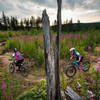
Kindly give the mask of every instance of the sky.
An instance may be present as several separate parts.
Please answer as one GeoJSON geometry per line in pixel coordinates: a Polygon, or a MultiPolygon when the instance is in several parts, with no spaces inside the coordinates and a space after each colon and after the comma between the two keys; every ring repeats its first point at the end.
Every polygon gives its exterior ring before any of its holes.
{"type": "MultiPolygon", "coordinates": [[[[2,10],[3,11],[5,12],[7,16],[17,16],[17,17],[20,21],[23,18],[30,18],[32,16],[36,17],[38,16],[42,16],[42,13],[44,9],[46,9],[50,20],[50,24],[53,24],[53,22],[56,18],[57,20],[57,0],[0,0],[0,18],[2,14],[2,10]]],[[[100,21],[100,0],[62,0],[62,22],[68,19],[69,21],[72,17],[74,24],[79,18],[80,22],[86,23],[87,22],[96,22],[100,21]]]]}

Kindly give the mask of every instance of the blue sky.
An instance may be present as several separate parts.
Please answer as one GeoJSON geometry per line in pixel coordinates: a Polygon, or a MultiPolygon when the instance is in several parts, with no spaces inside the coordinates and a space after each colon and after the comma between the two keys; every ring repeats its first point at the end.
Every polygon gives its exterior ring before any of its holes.
{"type": "MultiPolygon", "coordinates": [[[[42,11],[45,9],[47,9],[47,12],[49,16],[51,23],[51,25],[56,18],[57,10],[57,1],[55,0],[0,0],[0,14],[2,11],[6,12],[6,15],[9,16],[17,16],[19,20],[22,18],[28,18],[32,16],[36,16],[34,17],[40,16],[42,15],[42,11]]],[[[68,20],[72,18],[73,20],[73,22],[77,22],[77,21],[79,18],[81,22],[93,22],[100,21],[100,0],[62,0],[62,21],[67,20],[68,18],[68,20]]],[[[1,13],[0,15],[1,17],[1,13]]]]}

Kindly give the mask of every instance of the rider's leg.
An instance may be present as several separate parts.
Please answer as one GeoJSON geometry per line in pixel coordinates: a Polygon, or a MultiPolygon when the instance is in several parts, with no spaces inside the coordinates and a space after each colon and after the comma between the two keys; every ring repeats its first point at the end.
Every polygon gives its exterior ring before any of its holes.
{"type": "Polygon", "coordinates": [[[83,56],[82,56],[80,61],[79,62],[79,69],[82,70],[82,66],[83,56]]]}
{"type": "Polygon", "coordinates": [[[19,63],[19,61],[17,59],[15,62],[16,67],[16,71],[20,70],[19,69],[18,65],[19,63]]]}
{"type": "Polygon", "coordinates": [[[19,60],[18,65],[20,71],[21,64],[22,64],[24,60],[22,59],[23,60],[19,60]]]}
{"type": "Polygon", "coordinates": [[[18,71],[20,71],[20,60],[18,60],[16,66],[18,66],[18,71]]]}

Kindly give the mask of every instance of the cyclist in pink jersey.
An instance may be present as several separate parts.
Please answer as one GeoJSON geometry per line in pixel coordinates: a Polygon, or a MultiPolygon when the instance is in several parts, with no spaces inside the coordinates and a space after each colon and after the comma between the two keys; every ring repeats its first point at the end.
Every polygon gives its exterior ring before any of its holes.
{"type": "Polygon", "coordinates": [[[17,67],[18,65],[18,72],[20,69],[20,65],[23,63],[24,59],[24,58],[20,52],[15,48],[14,49],[14,53],[12,54],[12,58],[15,58],[16,59],[15,63],[17,67]]]}

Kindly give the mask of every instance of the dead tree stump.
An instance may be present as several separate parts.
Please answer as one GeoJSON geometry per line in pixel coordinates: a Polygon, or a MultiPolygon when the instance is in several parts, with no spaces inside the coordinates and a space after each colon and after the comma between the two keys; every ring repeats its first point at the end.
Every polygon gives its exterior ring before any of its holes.
{"type": "Polygon", "coordinates": [[[43,29],[44,33],[44,47],[45,61],[45,66],[46,74],[47,88],[47,100],[55,100],[55,69],[54,56],[53,47],[51,35],[50,28],[50,24],[48,16],[46,12],[46,10],[44,10],[42,16],[43,29]]]}

